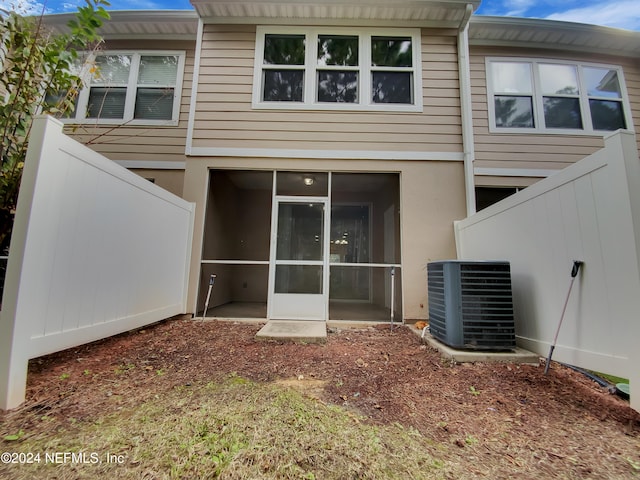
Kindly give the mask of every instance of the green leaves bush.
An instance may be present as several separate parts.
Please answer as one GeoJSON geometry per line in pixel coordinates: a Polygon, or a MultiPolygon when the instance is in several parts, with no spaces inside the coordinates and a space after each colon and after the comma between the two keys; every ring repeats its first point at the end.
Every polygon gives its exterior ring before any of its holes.
{"type": "Polygon", "coordinates": [[[0,179],[0,253],[5,252],[8,248],[33,116],[42,113],[48,113],[60,116],[73,110],[77,93],[82,85],[82,80],[74,68],[83,53],[97,49],[102,40],[98,32],[104,21],[110,18],[104,7],[110,4],[105,0],[86,0],[86,4],[78,8],[74,19],[68,23],[68,33],[56,33],[45,24],[43,17],[22,16],[14,12],[1,11],[0,36],[0,59],[2,66],[0,73],[0,154],[1,158],[0,179]]]}

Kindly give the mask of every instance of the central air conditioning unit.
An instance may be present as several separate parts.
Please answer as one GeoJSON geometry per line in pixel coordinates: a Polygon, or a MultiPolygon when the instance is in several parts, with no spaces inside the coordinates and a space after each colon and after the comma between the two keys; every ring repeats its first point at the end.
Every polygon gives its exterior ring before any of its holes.
{"type": "Polygon", "coordinates": [[[428,283],[428,304],[430,333],[436,339],[454,348],[480,350],[502,351],[515,349],[515,327],[513,311],[510,265],[507,261],[472,261],[448,260],[432,262],[427,265],[428,283]]]}

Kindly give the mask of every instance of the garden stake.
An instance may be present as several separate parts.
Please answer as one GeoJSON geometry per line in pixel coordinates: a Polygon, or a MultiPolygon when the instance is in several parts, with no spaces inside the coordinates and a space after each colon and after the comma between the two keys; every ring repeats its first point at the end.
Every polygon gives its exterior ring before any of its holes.
{"type": "Polygon", "coordinates": [[[214,284],[216,276],[215,274],[214,274],[210,276],[210,278],[207,295],[206,297],[203,315],[202,319],[204,320],[206,317],[207,312],[211,296],[212,288],[214,284]]]}
{"type": "Polygon", "coordinates": [[[579,272],[581,265],[585,262],[579,261],[574,261],[571,273],[571,280],[567,296],[565,300],[560,319],[555,335],[553,342],[550,348],[549,354],[545,366],[544,375],[547,375],[549,368],[551,359],[557,340],[561,326],[567,306],[573,285],[575,279],[579,272]]]}
{"type": "Polygon", "coordinates": [[[393,330],[394,324],[394,311],[395,291],[395,287],[394,282],[395,278],[395,267],[391,267],[391,293],[390,316],[390,330],[393,330]]]}

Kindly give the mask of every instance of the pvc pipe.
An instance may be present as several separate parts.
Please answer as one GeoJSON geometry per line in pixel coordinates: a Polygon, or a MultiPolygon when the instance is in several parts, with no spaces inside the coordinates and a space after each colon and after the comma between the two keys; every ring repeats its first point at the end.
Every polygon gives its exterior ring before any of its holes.
{"type": "Polygon", "coordinates": [[[204,320],[206,317],[207,312],[211,296],[212,288],[214,284],[216,276],[215,274],[214,274],[210,276],[210,279],[204,308],[203,315],[202,319],[204,320]]]}
{"type": "Polygon", "coordinates": [[[395,275],[395,266],[394,266],[392,267],[391,268],[391,297],[390,312],[391,330],[393,329],[394,323],[394,314],[395,292],[395,283],[394,279],[395,275]]]}
{"type": "Polygon", "coordinates": [[[473,11],[473,4],[467,4],[466,8],[465,17],[460,26],[458,36],[458,54],[459,80],[461,96],[462,138],[463,148],[464,170],[466,201],[466,211],[468,217],[476,213],[475,198],[474,165],[475,157],[473,123],[473,111],[471,95],[471,86],[469,52],[468,25],[468,21],[473,11]]]}

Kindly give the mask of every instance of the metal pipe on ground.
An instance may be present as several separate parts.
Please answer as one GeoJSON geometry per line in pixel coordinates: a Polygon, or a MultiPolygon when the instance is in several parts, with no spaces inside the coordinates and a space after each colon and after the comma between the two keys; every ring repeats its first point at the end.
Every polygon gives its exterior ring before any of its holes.
{"type": "Polygon", "coordinates": [[[210,278],[207,295],[206,297],[203,314],[202,319],[204,320],[206,317],[209,304],[211,297],[212,289],[215,281],[216,275],[212,274],[210,278]]]}
{"type": "Polygon", "coordinates": [[[564,317],[574,282],[580,270],[580,268],[584,262],[576,260],[574,260],[572,269],[571,274],[571,279],[569,287],[560,318],[550,350],[546,362],[544,373],[544,375],[547,375],[549,368],[552,355],[556,345],[557,340],[564,317]]]}

